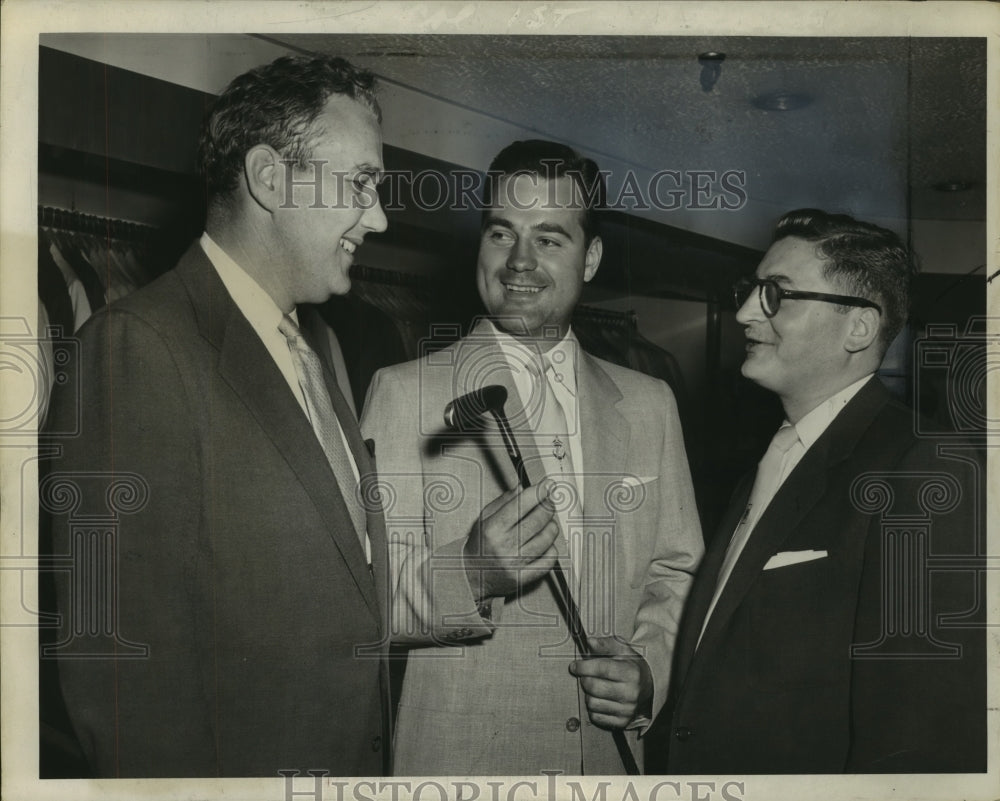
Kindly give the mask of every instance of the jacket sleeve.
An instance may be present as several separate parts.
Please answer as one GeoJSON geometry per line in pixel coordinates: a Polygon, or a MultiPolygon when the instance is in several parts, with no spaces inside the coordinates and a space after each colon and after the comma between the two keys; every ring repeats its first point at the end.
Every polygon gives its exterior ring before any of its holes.
{"type": "Polygon", "coordinates": [[[42,509],[52,513],[53,555],[73,567],[56,571],[57,601],[62,623],[61,642],[54,651],[69,717],[96,777],[216,775],[214,738],[207,722],[205,682],[197,655],[199,632],[212,623],[196,612],[201,608],[195,577],[203,558],[197,548],[202,462],[184,380],[166,340],[132,313],[113,311],[94,317],[81,333],[81,347],[75,373],[53,400],[56,431],[79,431],[64,438],[41,492],[42,509]],[[80,396],[65,390],[79,378],[80,396]]]}
{"type": "Polygon", "coordinates": [[[445,645],[468,639],[489,636],[495,630],[492,620],[499,616],[502,600],[493,599],[491,620],[484,618],[478,610],[466,574],[463,561],[464,535],[444,542],[436,541],[436,532],[428,527],[425,504],[432,501],[434,493],[450,491],[424,474],[423,450],[429,446],[421,434],[420,406],[426,399],[418,398],[418,387],[391,371],[380,370],[373,378],[364,407],[361,423],[363,435],[375,440],[378,457],[379,483],[386,519],[390,572],[393,595],[390,623],[393,641],[400,643],[445,645]]]}
{"type": "Polygon", "coordinates": [[[660,448],[660,471],[657,483],[659,498],[655,544],[646,571],[642,597],[637,612],[632,643],[644,656],[650,667],[654,682],[653,719],[662,707],[668,690],[673,653],[682,611],[704,551],[702,535],[677,407],[673,396],[666,384],[659,382],[661,397],[656,406],[663,418],[663,436],[660,448]]]}

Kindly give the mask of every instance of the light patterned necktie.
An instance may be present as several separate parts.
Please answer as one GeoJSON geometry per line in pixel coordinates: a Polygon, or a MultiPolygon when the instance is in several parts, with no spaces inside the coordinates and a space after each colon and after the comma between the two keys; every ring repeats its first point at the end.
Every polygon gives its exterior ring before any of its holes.
{"type": "Polygon", "coordinates": [[[542,390],[543,404],[539,431],[547,439],[546,443],[539,442],[540,447],[545,443],[546,451],[554,460],[559,472],[566,480],[575,481],[573,462],[569,444],[569,433],[565,404],[575,402],[573,389],[565,385],[562,380],[562,374],[557,371],[550,360],[549,355],[545,353],[543,360],[545,370],[544,375],[539,381],[542,390]]]}
{"type": "Polygon", "coordinates": [[[537,398],[542,399],[537,414],[534,431],[536,445],[547,475],[557,482],[563,482],[577,494],[573,460],[570,450],[568,424],[563,404],[575,402],[571,388],[562,385],[546,353],[540,362],[532,362],[529,369],[537,398]]]}
{"type": "Polygon", "coordinates": [[[322,365],[318,357],[304,340],[299,329],[289,316],[284,316],[278,326],[279,330],[286,338],[300,387],[305,398],[309,419],[333,472],[357,534],[364,549],[366,534],[366,516],[358,495],[358,484],[323,374],[322,365]]]}
{"type": "Polygon", "coordinates": [[[535,442],[547,476],[557,483],[552,498],[556,506],[556,514],[564,540],[568,548],[570,576],[574,593],[578,593],[581,567],[581,533],[578,519],[581,509],[580,488],[575,471],[564,404],[575,403],[573,389],[561,382],[561,374],[550,359],[550,354],[545,353],[540,362],[532,361],[531,372],[541,404],[535,430],[535,442]],[[577,520],[576,526],[571,526],[570,520],[577,520]]]}
{"type": "Polygon", "coordinates": [[[703,630],[745,546],[756,523],[773,498],[780,484],[785,463],[790,451],[799,441],[799,436],[794,426],[786,422],[775,434],[759,465],[747,507],[742,516],[731,539],[719,573],[714,596],[705,619],[703,630]]]}

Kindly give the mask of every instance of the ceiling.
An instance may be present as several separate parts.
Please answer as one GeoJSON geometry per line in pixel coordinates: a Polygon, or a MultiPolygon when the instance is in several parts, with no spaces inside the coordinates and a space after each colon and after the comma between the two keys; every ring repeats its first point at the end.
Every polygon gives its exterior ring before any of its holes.
{"type": "Polygon", "coordinates": [[[775,219],[790,208],[809,206],[852,213],[909,235],[917,249],[933,251],[932,271],[963,272],[985,261],[986,177],[986,38],[857,37],[354,34],[321,33],[259,36],[206,34],[47,34],[41,44],[205,91],[219,92],[233,76],[288,51],[336,53],[372,70],[380,77],[385,143],[439,161],[483,171],[500,148],[517,138],[546,137],[571,143],[608,171],[612,199],[633,179],[649,208],[622,205],[629,214],[751,248],[764,249],[775,219]],[[680,171],[684,185],[681,201],[672,208],[651,202],[650,181],[662,170],[680,171]],[[720,183],[697,175],[729,172],[742,181],[735,209],[715,208],[720,183]],[[796,110],[766,111],[752,101],[768,92],[802,95],[811,102],[796,110]],[[698,55],[710,50],[725,53],[716,80],[705,83],[698,55]],[[968,184],[964,191],[942,192],[932,188],[943,181],[968,184]],[[709,195],[697,195],[692,182],[707,182],[709,195]]]}
{"type": "MultiPolygon", "coordinates": [[[[400,120],[386,103],[386,120],[417,137],[428,128],[440,139],[487,135],[492,126],[509,126],[571,143],[615,171],[611,184],[628,168],[645,177],[663,169],[746,173],[746,206],[755,225],[792,207],[811,205],[898,224],[906,219],[985,220],[986,132],[986,46],[984,38],[698,37],[354,35],[304,34],[269,38],[296,50],[338,53],[377,72],[388,88],[405,88],[440,106],[441,100],[458,115],[477,114],[477,130],[450,128],[440,113],[400,120]],[[802,94],[812,101],[798,110],[766,111],[754,105],[753,98],[770,93],[802,94]],[[710,50],[725,53],[716,81],[705,91],[698,55],[710,50]],[[966,191],[946,193],[932,188],[949,180],[972,184],[966,191]]],[[[718,235],[721,224],[699,225],[697,209],[652,212],[662,222],[718,235]]],[[[483,169],[495,147],[470,166],[483,169]]],[[[744,234],[733,239],[755,246],[744,234]]]]}

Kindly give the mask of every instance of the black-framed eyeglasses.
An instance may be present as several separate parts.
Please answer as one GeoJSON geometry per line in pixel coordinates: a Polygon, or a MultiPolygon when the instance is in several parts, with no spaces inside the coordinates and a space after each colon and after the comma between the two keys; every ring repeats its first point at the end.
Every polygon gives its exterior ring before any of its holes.
{"type": "Polygon", "coordinates": [[[772,279],[742,278],[733,285],[733,295],[737,308],[741,308],[755,288],[759,289],[759,300],[764,313],[769,319],[778,313],[782,298],[816,300],[830,303],[876,309],[881,314],[882,310],[878,303],[863,298],[852,296],[785,289],[772,279]]]}

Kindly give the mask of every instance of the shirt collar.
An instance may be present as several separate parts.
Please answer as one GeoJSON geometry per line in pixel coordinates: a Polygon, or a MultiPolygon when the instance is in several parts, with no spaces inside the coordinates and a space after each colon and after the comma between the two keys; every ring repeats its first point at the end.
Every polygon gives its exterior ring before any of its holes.
{"type": "Polygon", "coordinates": [[[552,365],[556,379],[560,383],[575,397],[577,393],[577,361],[579,344],[570,328],[564,338],[554,345],[544,356],[548,363],[552,365]]]}
{"type": "Polygon", "coordinates": [[[807,450],[825,431],[837,416],[849,402],[871,378],[873,374],[869,374],[836,393],[821,403],[797,422],[795,428],[800,440],[807,450]]]}
{"type": "Polygon", "coordinates": [[[552,364],[556,377],[571,394],[577,395],[577,353],[580,346],[571,328],[567,330],[567,334],[547,351],[543,353],[536,347],[537,339],[529,337],[515,337],[502,330],[490,320],[490,325],[504,356],[511,368],[519,387],[522,377],[530,379],[526,370],[520,368],[521,365],[532,364],[543,371],[548,363],[552,364]]]}
{"type": "MultiPolygon", "coordinates": [[[[216,243],[206,231],[201,236],[200,245],[212,263],[236,305],[248,320],[259,330],[277,330],[278,325],[284,314],[267,292],[216,243]]],[[[289,315],[298,326],[296,310],[293,308],[289,315]]]]}

